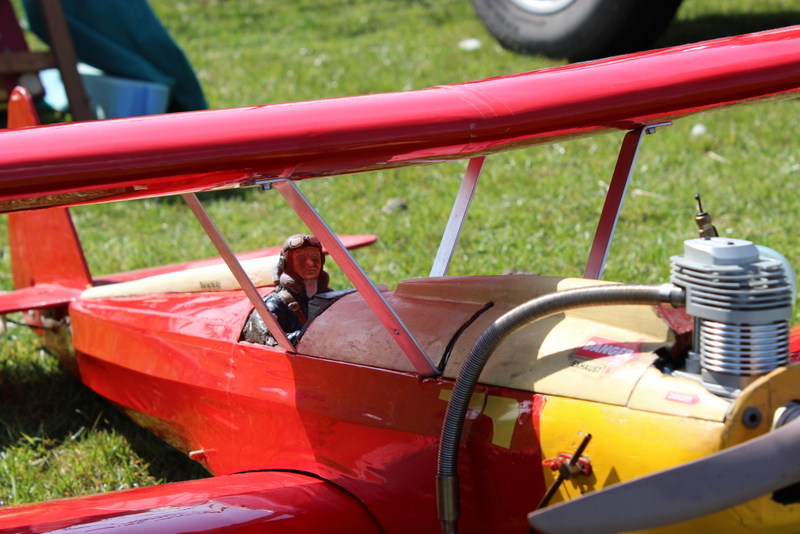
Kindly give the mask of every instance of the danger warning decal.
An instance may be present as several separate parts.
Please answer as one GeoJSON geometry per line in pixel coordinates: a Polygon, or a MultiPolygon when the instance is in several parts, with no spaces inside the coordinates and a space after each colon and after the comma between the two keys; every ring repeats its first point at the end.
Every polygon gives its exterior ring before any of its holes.
{"type": "Polygon", "coordinates": [[[582,347],[575,352],[575,356],[578,356],[594,360],[590,365],[587,361],[579,362],[574,362],[572,367],[577,367],[585,371],[590,371],[594,374],[599,374],[611,372],[622,365],[638,358],[641,354],[641,343],[625,343],[598,337],[592,337],[584,343],[582,347]]]}
{"type": "Polygon", "coordinates": [[[694,394],[674,391],[669,391],[665,398],[668,400],[685,404],[690,405],[696,404],[700,402],[700,400],[698,396],[694,394]]]}
{"type": "Polygon", "coordinates": [[[624,343],[597,337],[592,337],[584,343],[582,347],[576,351],[576,355],[592,358],[602,358],[608,356],[625,355],[638,354],[640,350],[640,343],[624,343]]]}

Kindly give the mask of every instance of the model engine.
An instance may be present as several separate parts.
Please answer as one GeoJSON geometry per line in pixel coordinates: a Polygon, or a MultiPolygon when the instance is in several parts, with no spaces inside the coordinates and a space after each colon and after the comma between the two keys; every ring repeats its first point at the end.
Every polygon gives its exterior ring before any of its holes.
{"type": "Polygon", "coordinates": [[[685,290],[686,310],[695,320],[692,349],[687,357],[685,371],[681,374],[699,378],[710,391],[723,396],[732,397],[758,377],[788,363],[789,359],[789,326],[794,298],[793,280],[794,274],[787,261],[776,252],[744,240],[715,237],[707,237],[685,241],[684,255],[673,256],[671,281],[685,290]]]}

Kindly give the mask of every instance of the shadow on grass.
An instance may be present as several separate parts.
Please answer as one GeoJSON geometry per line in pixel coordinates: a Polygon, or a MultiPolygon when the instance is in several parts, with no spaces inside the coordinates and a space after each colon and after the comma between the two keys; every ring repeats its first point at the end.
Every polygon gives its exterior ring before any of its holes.
{"type": "Polygon", "coordinates": [[[0,395],[2,410],[0,417],[0,452],[28,437],[40,440],[47,448],[56,447],[60,444],[94,429],[112,431],[125,437],[134,453],[149,465],[148,473],[155,478],[168,483],[207,477],[209,473],[198,464],[137,425],[127,417],[82,384],[62,366],[58,373],[41,373],[21,379],[4,372],[0,373],[0,395]]]}
{"type": "Polygon", "coordinates": [[[665,33],[656,43],[655,47],[661,48],[731,36],[762,31],[800,24],[800,10],[788,10],[783,12],[750,14],[718,14],[708,15],[690,20],[676,20],[670,25],[665,33]]]}

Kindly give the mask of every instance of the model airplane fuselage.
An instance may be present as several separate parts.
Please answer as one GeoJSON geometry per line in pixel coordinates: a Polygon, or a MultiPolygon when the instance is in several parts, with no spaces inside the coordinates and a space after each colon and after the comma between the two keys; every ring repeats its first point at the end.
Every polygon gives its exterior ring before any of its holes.
{"type": "MultiPolygon", "coordinates": [[[[598,281],[641,136],[676,117],[736,102],[794,95],[800,88],[800,29],[795,28],[446,88],[250,109],[14,130],[0,133],[0,207],[12,213],[9,221],[16,291],[0,296],[0,311],[33,310],[25,320],[44,329],[44,343],[86,384],[134,419],[217,475],[215,479],[0,510],[0,529],[93,531],[150,525],[159,532],[185,532],[188,524],[202,532],[271,528],[275,531],[393,532],[453,532],[525,532],[547,490],[563,474],[551,497],[567,511],[571,499],[695,460],[710,459],[743,443],[792,452],[799,368],[790,366],[787,307],[791,315],[793,272],[779,256],[736,240],[697,239],[676,252],[670,287],[627,288],[598,281]],[[272,287],[270,258],[234,258],[210,224],[203,223],[230,268],[184,265],[98,281],[90,276],[67,211],[59,206],[182,192],[202,223],[206,217],[193,191],[242,185],[277,189],[316,235],[357,290],[320,296],[298,342],[277,337],[277,347],[241,341],[245,321],[272,287]],[[628,129],[583,280],[532,275],[447,277],[447,267],[485,156],[493,152],[613,129],[628,129]],[[368,236],[336,237],[299,192],[295,180],[455,158],[473,158],[429,278],[402,282],[393,291],[374,286],[346,250],[371,242],[368,236]],[[45,242],[30,243],[29,235],[47,235],[45,242]],[[557,291],[571,302],[551,302],[557,291]]],[[[660,531],[795,532],[800,522],[800,505],[786,490],[800,480],[792,469],[785,479],[770,478],[752,499],[728,495],[703,503],[660,531]]],[[[669,521],[614,522],[631,510],[610,509],[601,517],[583,518],[599,532],[669,525],[669,521]]],[[[660,502],[657,496],[633,505],[647,517],[660,502]]]]}

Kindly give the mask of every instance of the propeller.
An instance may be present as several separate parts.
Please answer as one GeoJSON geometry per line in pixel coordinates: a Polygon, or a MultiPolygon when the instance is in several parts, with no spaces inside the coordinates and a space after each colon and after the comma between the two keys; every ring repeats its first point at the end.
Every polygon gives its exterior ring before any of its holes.
{"type": "Polygon", "coordinates": [[[688,520],[732,507],[800,481],[800,420],[795,420],[767,434],[700,459],[600,490],[530,513],[528,517],[532,528],[550,534],[608,534],[660,527],[688,520]]]}

